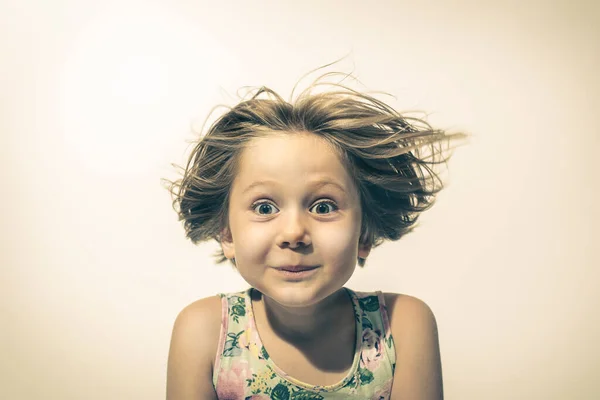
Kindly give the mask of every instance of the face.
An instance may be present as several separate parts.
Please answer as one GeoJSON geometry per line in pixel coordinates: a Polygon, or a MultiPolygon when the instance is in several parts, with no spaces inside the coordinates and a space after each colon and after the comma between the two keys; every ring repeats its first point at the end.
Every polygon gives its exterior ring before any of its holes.
{"type": "Polygon", "coordinates": [[[236,177],[231,188],[229,204],[229,238],[221,243],[226,258],[235,258],[238,271],[249,284],[283,306],[298,307],[313,305],[339,290],[352,276],[358,257],[366,257],[370,249],[359,245],[361,222],[360,200],[356,187],[337,154],[326,141],[311,133],[274,133],[269,136],[253,139],[241,154],[236,177]]]}

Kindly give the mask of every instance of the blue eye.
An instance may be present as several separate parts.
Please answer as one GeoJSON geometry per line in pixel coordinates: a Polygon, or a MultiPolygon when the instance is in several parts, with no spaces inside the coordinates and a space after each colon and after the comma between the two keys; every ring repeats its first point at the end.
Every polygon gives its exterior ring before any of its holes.
{"type": "Polygon", "coordinates": [[[320,201],[310,208],[315,211],[318,215],[328,214],[337,210],[338,208],[334,202],[330,201],[320,201]]]}
{"type": "Polygon", "coordinates": [[[252,208],[253,208],[254,212],[260,215],[270,215],[275,213],[279,211],[273,204],[266,202],[261,202],[253,204],[252,208]]]}

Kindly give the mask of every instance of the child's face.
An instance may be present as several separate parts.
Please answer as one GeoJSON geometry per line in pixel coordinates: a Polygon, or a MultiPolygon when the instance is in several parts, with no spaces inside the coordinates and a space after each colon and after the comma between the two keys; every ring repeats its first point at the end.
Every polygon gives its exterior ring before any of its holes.
{"type": "Polygon", "coordinates": [[[232,241],[221,241],[226,258],[235,258],[238,271],[248,283],[282,305],[293,307],[312,305],[339,290],[350,278],[356,265],[357,256],[364,257],[368,256],[369,248],[358,245],[361,227],[361,206],[357,189],[342,162],[327,142],[311,133],[285,133],[252,140],[240,156],[238,173],[231,188],[229,208],[229,225],[232,241]],[[299,265],[317,268],[298,274],[287,273],[278,268],[299,265]]]}

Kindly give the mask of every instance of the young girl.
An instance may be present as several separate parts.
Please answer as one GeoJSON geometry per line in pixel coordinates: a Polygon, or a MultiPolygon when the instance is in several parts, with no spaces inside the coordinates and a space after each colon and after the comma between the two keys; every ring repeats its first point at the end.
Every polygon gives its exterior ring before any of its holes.
{"type": "Polygon", "coordinates": [[[443,144],[463,135],[432,129],[426,122],[402,116],[380,100],[333,83],[330,90],[314,94],[314,89],[323,85],[319,80],[289,103],[264,86],[248,100],[242,101],[219,118],[195,147],[181,180],[174,184],[175,204],[188,236],[194,243],[214,238],[220,245],[219,262],[229,260],[251,287],[246,291],[209,297],[188,305],[175,320],[170,350],[167,377],[167,400],[209,399],[361,399],[426,400],[443,398],[440,355],[435,317],[425,303],[413,297],[394,293],[360,293],[344,287],[358,265],[363,266],[372,248],[387,240],[397,240],[412,229],[420,213],[431,206],[442,184],[432,166],[444,161],[443,144]]]}

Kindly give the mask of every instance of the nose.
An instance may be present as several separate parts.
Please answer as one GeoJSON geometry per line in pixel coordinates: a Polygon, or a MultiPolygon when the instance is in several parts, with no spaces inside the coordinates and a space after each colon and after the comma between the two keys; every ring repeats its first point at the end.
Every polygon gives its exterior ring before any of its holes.
{"type": "Polygon", "coordinates": [[[306,221],[304,216],[301,213],[295,212],[293,213],[289,213],[286,217],[282,218],[282,226],[279,233],[277,241],[279,246],[293,248],[305,247],[311,245],[311,240],[306,221]]]}

